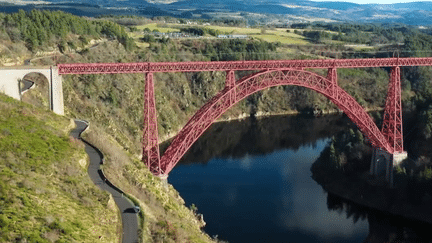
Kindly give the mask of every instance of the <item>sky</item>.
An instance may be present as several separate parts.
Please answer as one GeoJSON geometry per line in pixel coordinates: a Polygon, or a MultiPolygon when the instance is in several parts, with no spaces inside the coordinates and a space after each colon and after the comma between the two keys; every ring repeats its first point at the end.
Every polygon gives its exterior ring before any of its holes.
{"type": "Polygon", "coordinates": [[[405,2],[403,3],[412,2],[430,2],[432,1],[416,0],[313,0],[315,1],[323,2],[326,1],[336,2],[334,1],[343,2],[350,2],[360,4],[368,4],[372,3],[379,4],[389,4],[398,3],[405,2]]]}

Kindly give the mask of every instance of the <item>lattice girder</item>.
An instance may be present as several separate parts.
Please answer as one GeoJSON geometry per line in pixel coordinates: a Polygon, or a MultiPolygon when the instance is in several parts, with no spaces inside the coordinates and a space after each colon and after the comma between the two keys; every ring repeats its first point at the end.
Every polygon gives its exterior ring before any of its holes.
{"type": "Polygon", "coordinates": [[[412,66],[432,66],[432,58],[371,58],[367,59],[329,59],[307,60],[275,60],[253,61],[229,61],[207,62],[161,62],[153,63],[149,62],[137,63],[87,63],[65,64],[58,64],[58,70],[60,75],[65,74],[99,74],[122,73],[173,72],[190,72],[213,71],[223,71],[230,70],[234,71],[243,70],[259,70],[292,69],[321,68],[349,68],[372,67],[412,66]]]}

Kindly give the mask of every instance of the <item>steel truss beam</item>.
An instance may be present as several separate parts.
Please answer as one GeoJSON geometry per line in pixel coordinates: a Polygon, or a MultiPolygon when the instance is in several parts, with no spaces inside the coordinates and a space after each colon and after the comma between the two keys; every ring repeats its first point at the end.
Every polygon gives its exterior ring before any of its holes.
{"type": "Polygon", "coordinates": [[[255,61],[229,61],[207,62],[159,62],[153,63],[149,62],[137,63],[96,63],[58,64],[59,74],[101,74],[124,73],[169,72],[199,72],[203,71],[252,70],[281,69],[329,68],[349,68],[372,67],[410,66],[432,66],[432,58],[371,58],[369,59],[330,59],[308,60],[277,60],[255,61]]]}

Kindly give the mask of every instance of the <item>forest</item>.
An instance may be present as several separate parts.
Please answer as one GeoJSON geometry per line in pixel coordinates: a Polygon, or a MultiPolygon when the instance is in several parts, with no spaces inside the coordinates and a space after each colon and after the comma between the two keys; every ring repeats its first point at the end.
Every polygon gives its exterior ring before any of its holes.
{"type": "Polygon", "coordinates": [[[72,34],[79,36],[79,39],[82,44],[87,44],[88,40],[98,38],[102,36],[109,38],[114,38],[124,45],[127,50],[132,50],[134,47],[133,39],[129,38],[124,28],[117,24],[110,21],[106,21],[90,20],[60,11],[54,11],[43,10],[45,11],[34,10],[27,12],[21,9],[18,13],[10,14],[6,14],[0,13],[0,40],[16,42],[24,41],[28,49],[35,51],[51,45],[57,45],[62,52],[68,45],[72,46],[76,44],[72,42],[67,42],[68,36],[72,34]]]}

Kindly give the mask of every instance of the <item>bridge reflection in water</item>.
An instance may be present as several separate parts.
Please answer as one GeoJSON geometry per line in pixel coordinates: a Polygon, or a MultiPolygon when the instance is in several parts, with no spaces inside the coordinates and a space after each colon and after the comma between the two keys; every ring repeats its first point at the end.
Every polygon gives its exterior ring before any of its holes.
{"type": "MultiPolygon", "coordinates": [[[[328,115],[318,118],[307,115],[282,115],[276,116],[256,118],[252,117],[241,120],[214,123],[198,140],[185,155],[178,164],[206,164],[211,158],[234,159],[243,157],[247,154],[252,155],[262,155],[285,149],[296,150],[303,146],[312,145],[313,147],[317,140],[326,139],[336,133],[343,130],[348,126],[354,127],[352,123],[346,116],[340,115],[328,115]]],[[[162,153],[168,147],[171,141],[168,141],[160,145],[162,153]]]]}

